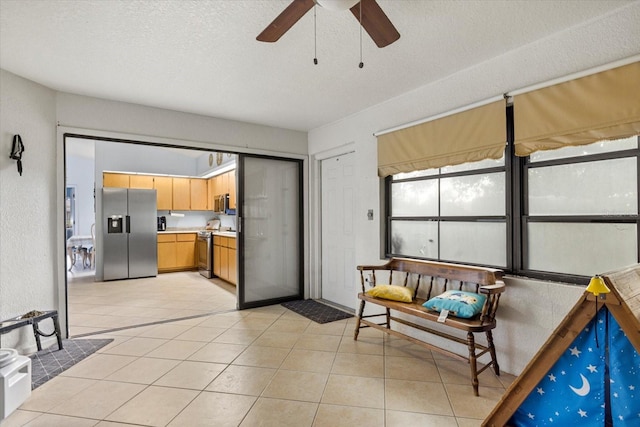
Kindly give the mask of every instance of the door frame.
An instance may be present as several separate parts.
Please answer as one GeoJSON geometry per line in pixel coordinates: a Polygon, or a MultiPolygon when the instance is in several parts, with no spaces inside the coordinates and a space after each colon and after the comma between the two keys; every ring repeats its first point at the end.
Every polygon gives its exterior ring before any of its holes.
{"type": "Polygon", "coordinates": [[[309,296],[313,299],[322,299],[322,232],[323,220],[321,211],[322,203],[322,161],[334,157],[352,153],[356,154],[356,145],[354,140],[349,143],[313,154],[311,163],[312,169],[310,172],[313,178],[313,185],[310,189],[310,197],[313,202],[312,208],[310,209],[309,220],[312,225],[310,228],[310,241],[314,242],[310,249],[310,253],[312,268],[312,273],[310,276],[309,296]]]}
{"type": "Polygon", "coordinates": [[[299,299],[303,299],[305,295],[305,261],[306,257],[305,242],[305,226],[304,193],[304,160],[295,158],[245,153],[238,153],[236,166],[237,172],[237,249],[238,262],[237,305],[239,310],[259,307],[299,299]],[[244,265],[245,261],[244,252],[245,243],[244,242],[244,186],[245,182],[244,171],[244,162],[247,157],[267,160],[288,161],[297,164],[298,170],[298,210],[299,214],[298,231],[298,244],[300,251],[298,258],[298,294],[294,295],[257,301],[245,302],[245,288],[244,265]]]}
{"type": "MultiPolygon", "coordinates": [[[[56,152],[56,213],[56,222],[57,226],[55,231],[57,268],[56,276],[57,290],[57,308],[59,313],[61,330],[64,338],[68,338],[68,287],[66,269],[65,210],[66,178],[66,138],[71,136],[75,138],[147,145],[158,147],[188,149],[200,151],[219,151],[237,154],[252,154],[268,156],[273,156],[276,151],[249,147],[245,145],[226,145],[211,141],[199,141],[141,134],[133,134],[111,130],[99,130],[58,124],[56,130],[57,147],[56,152]]],[[[302,162],[303,195],[304,235],[305,248],[309,241],[308,229],[309,219],[309,208],[307,187],[309,178],[309,158],[308,154],[284,153],[280,158],[296,159],[302,162]]],[[[308,255],[304,257],[304,280],[305,297],[308,293],[309,264],[308,255]]],[[[96,205],[95,209],[96,213],[102,208],[96,205]]],[[[96,234],[98,231],[98,221],[96,217],[96,234]]]]}

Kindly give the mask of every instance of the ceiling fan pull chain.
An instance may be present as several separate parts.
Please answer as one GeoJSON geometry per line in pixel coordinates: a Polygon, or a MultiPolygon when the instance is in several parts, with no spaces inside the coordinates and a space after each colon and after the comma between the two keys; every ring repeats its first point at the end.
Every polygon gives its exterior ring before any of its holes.
{"type": "Polygon", "coordinates": [[[361,0],[359,4],[360,22],[360,59],[359,68],[362,69],[364,65],[362,58],[362,0],[361,0]]]}
{"type": "Polygon", "coordinates": [[[317,54],[317,31],[316,27],[317,19],[316,14],[317,2],[314,6],[314,60],[313,60],[315,65],[319,64],[318,63],[317,54]]]}

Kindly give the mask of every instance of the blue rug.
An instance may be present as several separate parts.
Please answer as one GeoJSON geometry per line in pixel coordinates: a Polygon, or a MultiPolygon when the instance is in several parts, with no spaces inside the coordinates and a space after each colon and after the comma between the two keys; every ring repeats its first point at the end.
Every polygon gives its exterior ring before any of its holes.
{"type": "Polygon", "coordinates": [[[45,383],[50,379],[53,378],[103,347],[113,341],[113,339],[72,339],[70,340],[63,340],[63,349],[60,351],[55,343],[51,348],[39,351],[31,355],[32,365],[32,390],[33,390],[45,383]]]}

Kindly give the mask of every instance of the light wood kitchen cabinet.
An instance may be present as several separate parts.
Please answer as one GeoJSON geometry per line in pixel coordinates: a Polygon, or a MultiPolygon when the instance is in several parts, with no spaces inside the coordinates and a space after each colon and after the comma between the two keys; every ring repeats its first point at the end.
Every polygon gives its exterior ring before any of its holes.
{"type": "Polygon", "coordinates": [[[185,233],[181,234],[176,234],[176,251],[177,255],[176,260],[176,268],[181,269],[192,269],[196,267],[196,233],[185,233]]]}
{"type": "Polygon", "coordinates": [[[215,193],[215,186],[214,177],[208,179],[208,201],[207,199],[208,206],[208,210],[214,210],[214,204],[215,206],[214,198],[216,194],[215,193]]]}
{"type": "Polygon", "coordinates": [[[229,194],[229,209],[236,209],[237,204],[236,191],[236,174],[235,176],[236,169],[230,171],[216,176],[211,179],[212,186],[211,193],[212,195],[211,200],[217,196],[225,194],[229,194]]]}
{"type": "Polygon", "coordinates": [[[155,176],[154,179],[154,187],[157,191],[157,210],[169,210],[173,209],[173,178],[169,177],[165,177],[155,176]]]}
{"type": "Polygon", "coordinates": [[[208,185],[207,180],[203,179],[192,178],[190,181],[190,210],[208,210],[208,185]]]}
{"type": "Polygon", "coordinates": [[[237,283],[237,272],[236,249],[236,239],[231,237],[218,236],[214,236],[214,274],[220,278],[230,283],[235,284],[237,283]]]}
{"type": "Polygon", "coordinates": [[[173,206],[169,209],[178,210],[191,210],[190,182],[190,178],[179,178],[173,177],[173,206]]]}
{"type": "Polygon", "coordinates": [[[129,188],[138,189],[154,189],[154,176],[148,175],[129,175],[129,188]]]}
{"type": "Polygon", "coordinates": [[[227,173],[228,176],[227,181],[228,185],[229,201],[229,209],[236,209],[236,180],[235,169],[227,173]]]}
{"type": "Polygon", "coordinates": [[[196,256],[196,233],[164,233],[158,235],[158,271],[162,272],[184,270],[191,270],[195,269],[197,265],[196,256]]]}
{"type": "Polygon", "coordinates": [[[237,284],[237,261],[236,238],[228,238],[228,278],[227,280],[234,285],[237,284]]]}
{"type": "Polygon", "coordinates": [[[228,193],[228,173],[223,173],[225,174],[218,175],[218,194],[220,195],[228,193]]]}
{"type": "Polygon", "coordinates": [[[176,264],[176,234],[158,234],[157,238],[158,244],[158,270],[161,271],[174,269],[176,264]]]}
{"type": "Polygon", "coordinates": [[[103,172],[103,187],[129,188],[130,182],[129,178],[130,176],[126,174],[103,172]]]}

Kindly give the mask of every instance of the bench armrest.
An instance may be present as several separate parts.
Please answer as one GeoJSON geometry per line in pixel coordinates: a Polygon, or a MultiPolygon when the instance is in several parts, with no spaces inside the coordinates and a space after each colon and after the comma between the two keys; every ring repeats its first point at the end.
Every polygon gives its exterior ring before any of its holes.
{"type": "Polygon", "coordinates": [[[504,292],[506,287],[504,282],[500,280],[495,283],[496,284],[490,285],[484,285],[479,287],[480,293],[482,293],[490,295],[496,294],[504,292]]]}

